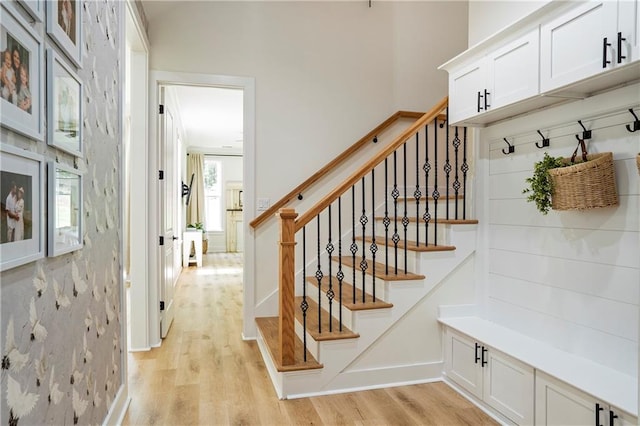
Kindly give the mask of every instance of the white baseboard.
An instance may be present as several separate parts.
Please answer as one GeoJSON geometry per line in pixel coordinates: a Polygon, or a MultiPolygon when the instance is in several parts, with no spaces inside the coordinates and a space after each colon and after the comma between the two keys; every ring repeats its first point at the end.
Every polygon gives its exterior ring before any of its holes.
{"type": "Polygon", "coordinates": [[[151,350],[152,348],[149,346],[146,347],[134,348],[132,348],[132,347],[128,349],[128,352],[147,352],[151,350]]]}
{"type": "Polygon", "coordinates": [[[103,426],[121,425],[126,414],[129,405],[132,400],[128,394],[128,388],[126,384],[122,384],[115,397],[113,402],[109,408],[108,412],[103,422],[103,426]]]}
{"type": "Polygon", "coordinates": [[[286,395],[286,399],[307,398],[305,397],[337,394],[351,392],[384,388],[414,385],[442,381],[443,362],[438,362],[365,369],[354,371],[350,371],[344,372],[337,376],[328,386],[327,390],[313,393],[295,394],[286,395]]]}

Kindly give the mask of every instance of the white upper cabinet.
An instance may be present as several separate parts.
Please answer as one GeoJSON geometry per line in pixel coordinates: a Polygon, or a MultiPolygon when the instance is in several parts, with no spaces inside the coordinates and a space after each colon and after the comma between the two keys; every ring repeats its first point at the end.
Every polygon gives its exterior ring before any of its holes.
{"type": "Polygon", "coordinates": [[[639,17],[637,0],[601,0],[587,2],[542,25],[541,30],[541,91],[552,90],[630,63],[638,59],[639,17]]]}
{"type": "Polygon", "coordinates": [[[566,98],[582,98],[640,78],[640,0],[591,0],[578,2],[552,1],[525,18],[483,41],[439,67],[449,72],[449,120],[451,124],[480,125],[490,123],[559,102],[566,98]]]}
{"type": "Polygon", "coordinates": [[[484,113],[538,94],[539,69],[538,62],[539,40],[539,32],[536,28],[526,34],[487,54],[451,73],[449,83],[450,111],[450,122],[454,123],[484,113]]]}

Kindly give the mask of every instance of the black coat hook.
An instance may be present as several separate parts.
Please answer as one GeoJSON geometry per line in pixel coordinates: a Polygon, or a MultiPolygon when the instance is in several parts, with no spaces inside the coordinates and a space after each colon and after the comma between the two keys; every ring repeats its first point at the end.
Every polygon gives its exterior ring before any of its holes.
{"type": "Polygon", "coordinates": [[[591,130],[587,130],[581,121],[582,120],[578,120],[578,122],[583,129],[582,138],[578,137],[578,135],[576,135],[576,138],[579,140],[587,140],[592,138],[592,132],[591,130]]]}
{"type": "Polygon", "coordinates": [[[549,147],[550,145],[550,141],[549,139],[544,137],[544,135],[539,131],[541,130],[537,130],[537,132],[540,136],[542,139],[542,145],[541,145],[537,142],[535,143],[536,147],[540,148],[541,149],[545,147],[549,147]]]}
{"type": "Polygon", "coordinates": [[[634,118],[633,127],[628,124],[626,125],[626,129],[630,132],[634,132],[640,130],[640,121],[637,116],[634,112],[632,108],[628,108],[630,109],[628,111],[632,114],[634,118]]]}
{"type": "Polygon", "coordinates": [[[508,151],[505,151],[505,149],[502,149],[502,153],[506,155],[508,155],[515,152],[515,146],[510,144],[506,138],[503,138],[503,139],[508,146],[508,151]]]}

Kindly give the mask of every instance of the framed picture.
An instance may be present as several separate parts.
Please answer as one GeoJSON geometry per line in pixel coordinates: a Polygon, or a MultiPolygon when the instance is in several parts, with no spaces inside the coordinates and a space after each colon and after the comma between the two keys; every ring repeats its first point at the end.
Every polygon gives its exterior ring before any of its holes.
{"type": "Polygon", "coordinates": [[[2,191],[0,201],[0,270],[3,271],[44,257],[44,157],[13,146],[0,143],[0,190],[2,191]]]}
{"type": "Polygon", "coordinates": [[[44,105],[43,93],[44,77],[44,63],[43,46],[37,34],[26,24],[4,3],[1,10],[2,14],[2,20],[0,24],[0,48],[2,59],[0,66],[0,105],[2,112],[0,116],[0,124],[5,127],[37,140],[44,140],[44,127],[43,123],[44,105]]]}
{"type": "Polygon", "coordinates": [[[18,0],[23,7],[32,17],[34,19],[38,22],[42,22],[44,17],[44,0],[18,0]]]}
{"type": "Polygon", "coordinates": [[[48,256],[53,257],[83,248],[83,236],[82,195],[83,187],[82,176],[78,170],[53,162],[49,162],[48,167],[48,228],[49,232],[48,245],[48,256]]]}
{"type": "Polygon", "coordinates": [[[82,135],[82,93],[83,87],[80,79],[52,49],[48,48],[47,54],[47,143],[77,156],[82,156],[83,152],[82,135]]]}
{"type": "Polygon", "coordinates": [[[47,9],[46,12],[47,17],[46,22],[47,32],[54,41],[77,67],[81,68],[82,47],[81,40],[82,31],[81,26],[82,21],[80,16],[81,8],[81,2],[78,0],[46,0],[47,9]]]}

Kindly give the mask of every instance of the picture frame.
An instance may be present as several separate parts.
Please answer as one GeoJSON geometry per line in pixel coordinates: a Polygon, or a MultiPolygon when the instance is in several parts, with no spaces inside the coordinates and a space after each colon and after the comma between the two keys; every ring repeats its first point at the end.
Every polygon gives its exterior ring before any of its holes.
{"type": "Polygon", "coordinates": [[[0,199],[0,272],[43,258],[45,253],[44,204],[45,161],[43,156],[0,142],[0,190],[2,191],[0,199]],[[9,212],[20,217],[10,217],[9,212]]]}
{"type": "Polygon", "coordinates": [[[82,81],[78,76],[52,48],[47,48],[47,144],[79,157],[83,157],[83,110],[82,106],[83,86],[82,81]]]}
{"type": "Polygon", "coordinates": [[[83,245],[83,216],[82,212],[83,204],[83,176],[78,170],[55,162],[48,162],[48,256],[53,257],[81,249],[83,245]]]}
{"type": "Polygon", "coordinates": [[[43,22],[44,18],[44,0],[17,0],[20,4],[29,14],[36,22],[43,22]]]}
{"type": "Polygon", "coordinates": [[[1,10],[3,18],[0,24],[0,104],[2,111],[0,115],[0,125],[35,140],[40,141],[44,140],[44,54],[43,43],[38,34],[6,3],[2,3],[1,10]]]}
{"type": "Polygon", "coordinates": [[[82,68],[82,33],[81,4],[81,0],[46,0],[46,23],[47,33],[51,38],[60,48],[64,53],[78,68],[82,68]]]}

